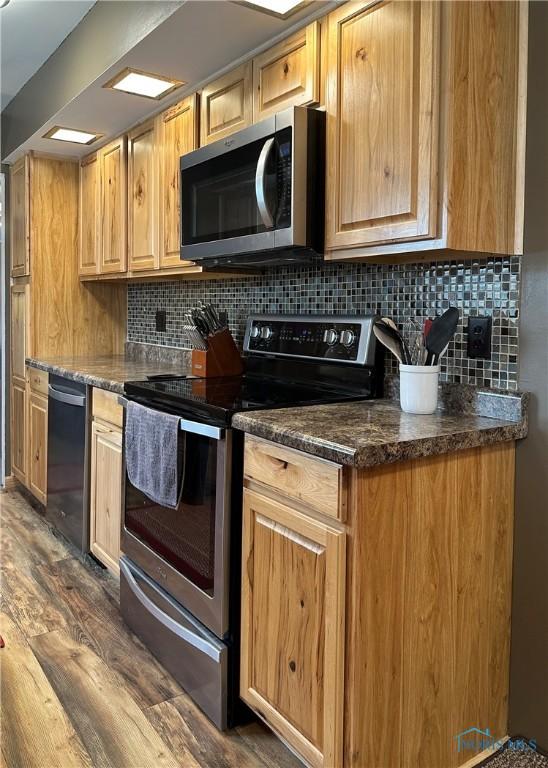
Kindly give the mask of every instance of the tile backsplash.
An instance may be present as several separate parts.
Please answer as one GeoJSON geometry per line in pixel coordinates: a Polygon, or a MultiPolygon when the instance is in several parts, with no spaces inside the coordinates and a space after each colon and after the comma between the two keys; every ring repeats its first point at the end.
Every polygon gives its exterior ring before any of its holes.
{"type": "MultiPolygon", "coordinates": [[[[377,313],[390,316],[401,326],[408,318],[434,317],[450,306],[458,306],[461,316],[456,335],[442,361],[442,380],[508,389],[517,389],[520,257],[496,257],[470,260],[394,265],[346,264],[316,264],[307,266],[271,268],[256,276],[235,279],[141,283],[128,285],[128,341],[179,347],[190,347],[183,330],[183,313],[199,300],[211,301],[228,312],[230,327],[238,343],[242,342],[247,315],[254,313],[319,314],[358,314],[377,313]],[[468,359],[466,329],[468,315],[490,315],[492,319],[492,352],[490,360],[468,359]],[[166,332],[155,332],[155,314],[158,308],[167,312],[166,332]]],[[[392,357],[388,354],[387,371],[392,374],[397,370],[392,357]]]]}

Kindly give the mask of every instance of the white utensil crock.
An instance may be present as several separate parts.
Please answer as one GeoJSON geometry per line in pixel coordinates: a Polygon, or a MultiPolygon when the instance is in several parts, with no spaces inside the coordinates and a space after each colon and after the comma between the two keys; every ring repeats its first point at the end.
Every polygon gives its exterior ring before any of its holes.
{"type": "Polygon", "coordinates": [[[440,365],[432,366],[420,366],[400,364],[400,401],[401,409],[405,412],[415,414],[433,414],[437,408],[438,392],[438,384],[440,365]]]}

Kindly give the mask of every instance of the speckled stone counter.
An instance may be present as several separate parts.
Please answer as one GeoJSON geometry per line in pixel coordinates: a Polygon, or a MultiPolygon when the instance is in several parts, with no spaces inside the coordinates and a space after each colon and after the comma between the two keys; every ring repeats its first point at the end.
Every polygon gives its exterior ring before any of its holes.
{"type": "MultiPolygon", "coordinates": [[[[148,358],[143,356],[123,354],[103,356],[42,358],[43,359],[26,358],[27,365],[86,384],[119,393],[123,393],[123,386],[126,381],[142,380],[151,375],[180,375],[190,372],[190,359],[188,354],[175,355],[171,359],[167,355],[159,359],[148,358]]],[[[187,353],[186,349],[179,352],[187,353]]]]}
{"type": "Polygon", "coordinates": [[[455,410],[440,410],[433,415],[421,416],[403,413],[395,400],[382,400],[251,412],[236,415],[233,420],[233,426],[248,433],[339,463],[359,468],[364,468],[380,464],[450,452],[525,437],[527,430],[527,396],[520,394],[509,396],[493,391],[494,402],[483,403],[490,393],[481,390],[480,413],[470,413],[458,408],[459,399],[454,393],[452,399],[455,410]],[[517,419],[480,415],[484,408],[492,414],[496,412],[497,397],[503,414],[514,413],[517,419]]]}

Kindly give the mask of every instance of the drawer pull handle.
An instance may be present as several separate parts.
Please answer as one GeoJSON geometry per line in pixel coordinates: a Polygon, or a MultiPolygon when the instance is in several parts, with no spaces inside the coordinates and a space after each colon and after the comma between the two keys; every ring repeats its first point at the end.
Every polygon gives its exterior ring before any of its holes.
{"type": "Polygon", "coordinates": [[[284,470],[288,468],[288,461],[283,460],[279,459],[275,459],[279,462],[280,466],[281,469],[284,470]]]}

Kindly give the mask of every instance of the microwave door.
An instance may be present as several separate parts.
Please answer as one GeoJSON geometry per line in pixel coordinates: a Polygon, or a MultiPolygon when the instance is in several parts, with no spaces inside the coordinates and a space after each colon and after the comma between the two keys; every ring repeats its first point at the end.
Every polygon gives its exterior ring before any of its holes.
{"type": "Polygon", "coordinates": [[[181,160],[181,212],[182,258],[197,261],[258,250],[268,250],[274,248],[275,238],[278,186],[277,136],[260,137],[224,152],[207,158],[202,163],[193,163],[187,169],[181,160]]]}

